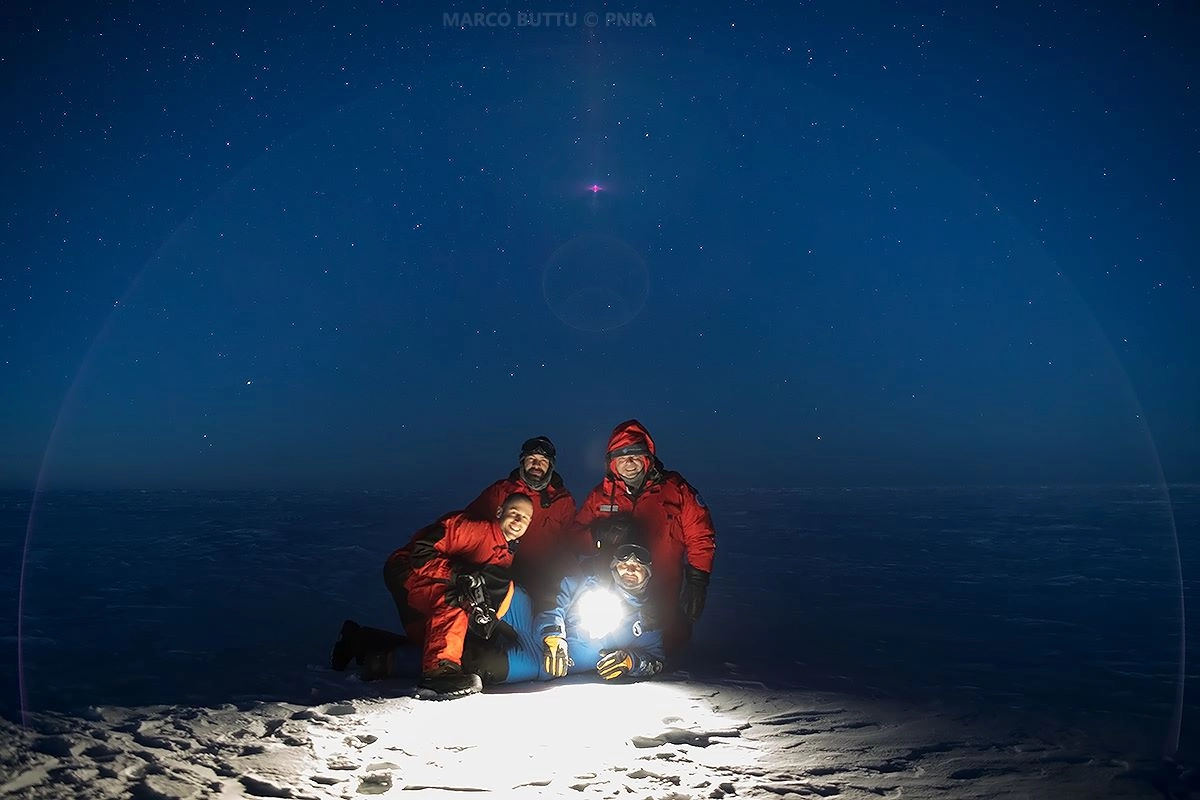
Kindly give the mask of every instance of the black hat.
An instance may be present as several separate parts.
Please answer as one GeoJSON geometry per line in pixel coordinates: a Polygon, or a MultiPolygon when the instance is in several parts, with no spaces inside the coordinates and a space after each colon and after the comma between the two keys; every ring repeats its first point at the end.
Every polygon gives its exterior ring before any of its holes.
{"type": "Polygon", "coordinates": [[[533,454],[540,454],[545,456],[553,462],[556,457],[556,450],[554,445],[548,437],[543,436],[539,436],[526,440],[523,444],[521,448],[519,459],[523,459],[527,456],[533,454]]]}

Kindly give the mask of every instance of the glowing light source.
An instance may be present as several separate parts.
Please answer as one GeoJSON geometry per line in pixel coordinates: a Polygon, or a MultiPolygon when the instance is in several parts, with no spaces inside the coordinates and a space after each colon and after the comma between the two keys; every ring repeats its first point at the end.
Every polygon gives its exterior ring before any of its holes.
{"type": "Polygon", "coordinates": [[[581,620],[581,627],[590,638],[600,638],[612,631],[623,617],[623,603],[613,592],[602,589],[593,589],[584,593],[577,602],[581,620]]]}

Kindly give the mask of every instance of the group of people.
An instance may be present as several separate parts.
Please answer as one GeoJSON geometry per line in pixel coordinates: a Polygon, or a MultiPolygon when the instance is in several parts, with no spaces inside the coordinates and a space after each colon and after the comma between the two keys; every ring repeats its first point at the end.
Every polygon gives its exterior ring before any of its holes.
{"type": "Polygon", "coordinates": [[[384,581],[395,602],[405,635],[345,622],[330,661],[336,670],[357,663],[365,680],[397,675],[405,652],[420,647],[420,696],[443,700],[479,692],[485,684],[549,679],[590,671],[605,679],[636,679],[657,675],[690,639],[694,621],[703,613],[715,549],[715,534],[710,514],[698,492],[677,472],[664,468],[648,430],[635,419],[614,427],[607,446],[605,476],[578,508],[556,469],[557,449],[543,435],[523,442],[516,470],[489,486],[462,511],[447,514],[421,530],[385,560],[384,581]]]}

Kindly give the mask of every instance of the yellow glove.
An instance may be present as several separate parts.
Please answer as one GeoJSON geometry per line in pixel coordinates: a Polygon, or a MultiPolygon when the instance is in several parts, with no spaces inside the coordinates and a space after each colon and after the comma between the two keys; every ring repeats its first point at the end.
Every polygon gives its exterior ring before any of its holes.
{"type": "Polygon", "coordinates": [[[551,677],[563,677],[567,675],[569,662],[567,642],[564,637],[556,635],[550,635],[545,637],[543,641],[544,669],[551,677]]]}
{"type": "Polygon", "coordinates": [[[633,670],[635,662],[631,654],[623,650],[617,650],[605,654],[596,665],[597,673],[606,680],[610,680],[624,676],[633,670]]]}

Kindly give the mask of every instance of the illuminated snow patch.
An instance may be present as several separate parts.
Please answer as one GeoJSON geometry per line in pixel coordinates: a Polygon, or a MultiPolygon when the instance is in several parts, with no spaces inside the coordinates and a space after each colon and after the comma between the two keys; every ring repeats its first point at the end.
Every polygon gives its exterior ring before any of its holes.
{"type": "MultiPolygon", "coordinates": [[[[669,683],[605,684],[571,680],[515,688],[444,702],[427,702],[410,699],[393,700],[360,707],[357,734],[350,737],[316,723],[309,732],[317,760],[342,767],[341,779],[357,764],[356,779],[363,780],[373,767],[361,759],[363,736],[370,738],[376,769],[392,772],[392,790],[426,788],[503,792],[519,786],[558,786],[561,790],[604,774],[605,784],[637,770],[660,751],[678,745],[709,745],[708,737],[727,736],[734,748],[747,749],[750,744],[737,738],[738,720],[713,713],[707,704],[688,696],[683,687],[669,683]]],[[[731,763],[754,763],[750,752],[732,758],[731,763]]]]}

